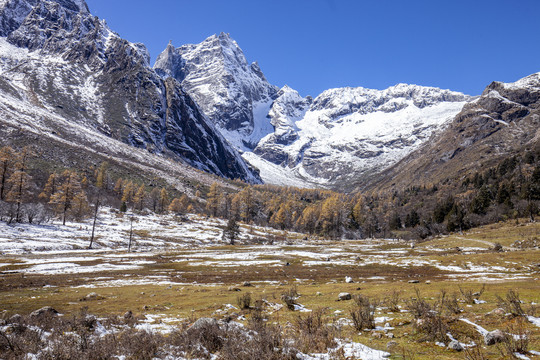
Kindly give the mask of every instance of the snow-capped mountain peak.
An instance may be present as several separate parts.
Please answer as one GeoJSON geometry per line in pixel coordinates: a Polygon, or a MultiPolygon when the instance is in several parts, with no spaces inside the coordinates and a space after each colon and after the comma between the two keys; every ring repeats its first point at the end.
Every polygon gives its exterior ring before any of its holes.
{"type": "MultiPolygon", "coordinates": [[[[0,123],[7,120],[9,109],[16,109],[21,119],[27,110],[38,111],[45,109],[50,113],[40,121],[48,122],[47,131],[58,133],[64,132],[64,127],[57,120],[62,119],[93,132],[98,131],[116,140],[188,163],[200,169],[231,178],[239,178],[252,182],[260,182],[258,176],[245,162],[216,129],[193,100],[174,79],[164,79],[149,66],[149,54],[145,46],[124,40],[110,29],[104,21],[92,15],[83,0],[8,0],[0,3],[0,50],[1,54],[0,71],[3,75],[0,80],[13,85],[0,88],[0,123]]],[[[38,126],[39,120],[35,119],[33,126],[38,126]]],[[[18,122],[9,121],[18,126],[18,122]]]]}
{"type": "Polygon", "coordinates": [[[268,83],[257,63],[249,64],[238,44],[233,40],[229,34],[222,33],[210,37],[198,44],[184,45],[175,49],[171,44],[158,57],[154,67],[161,75],[173,77],[179,81],[186,90],[197,102],[204,112],[220,129],[231,132],[229,138],[238,148],[253,148],[261,137],[272,131],[265,117],[271,103],[275,97],[278,89],[268,83]],[[263,129],[261,135],[261,125],[263,129]]]}
{"type": "Polygon", "coordinates": [[[228,33],[211,36],[199,44],[184,45],[178,48],[169,45],[159,57],[154,67],[163,76],[176,78],[217,126],[226,139],[243,153],[244,158],[260,169],[262,177],[266,182],[310,186],[332,186],[352,181],[358,176],[383,170],[414,150],[435,132],[445,127],[447,123],[471,98],[466,95],[448,90],[407,84],[398,84],[383,90],[347,87],[326,90],[314,99],[300,96],[298,92],[286,85],[280,89],[269,84],[257,63],[249,65],[241,49],[228,33]]]}
{"type": "Polygon", "coordinates": [[[283,87],[268,114],[276,131],[261,140],[252,154],[243,155],[255,166],[261,169],[261,175],[265,181],[287,184],[300,181],[317,186],[346,186],[355,183],[359,177],[379,172],[398,161],[418,147],[433,134],[443,129],[472,97],[460,93],[431,87],[403,84],[398,84],[384,90],[346,87],[326,90],[313,100],[309,98],[303,99],[293,90],[283,87]],[[283,169],[276,171],[276,165],[283,169]]]}

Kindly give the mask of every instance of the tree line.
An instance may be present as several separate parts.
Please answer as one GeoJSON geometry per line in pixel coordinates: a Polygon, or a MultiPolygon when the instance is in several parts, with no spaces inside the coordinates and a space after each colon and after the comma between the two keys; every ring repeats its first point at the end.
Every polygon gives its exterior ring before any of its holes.
{"type": "Polygon", "coordinates": [[[531,151],[503,159],[490,168],[433,184],[412,187],[399,191],[369,192],[346,194],[328,190],[265,185],[249,185],[237,182],[238,190],[225,189],[216,182],[207,187],[199,184],[194,195],[188,196],[170,188],[157,186],[153,181],[121,177],[107,161],[90,170],[65,169],[48,173],[42,184],[32,178],[31,160],[35,155],[29,146],[18,150],[3,146],[0,151],[0,219],[9,222],[43,222],[57,217],[64,224],[72,219],[78,221],[97,213],[98,206],[105,205],[124,211],[183,214],[195,213],[290,231],[298,231],[314,236],[355,239],[373,237],[425,238],[429,236],[464,230],[479,225],[523,217],[533,220],[538,215],[540,202],[540,151],[531,151]]]}

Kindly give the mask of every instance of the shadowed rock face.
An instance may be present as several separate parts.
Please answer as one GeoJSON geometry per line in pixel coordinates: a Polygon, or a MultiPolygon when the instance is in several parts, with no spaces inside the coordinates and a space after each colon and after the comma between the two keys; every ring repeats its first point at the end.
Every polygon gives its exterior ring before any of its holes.
{"type": "Polygon", "coordinates": [[[30,60],[11,58],[14,71],[19,72],[37,104],[53,110],[67,120],[97,129],[111,137],[156,153],[163,153],[178,160],[185,161],[198,168],[225,177],[242,179],[252,182],[260,182],[258,176],[228,144],[201,112],[193,100],[182,89],[179,83],[171,79],[166,81],[149,67],[149,55],[144,45],[131,43],[121,38],[109,29],[104,21],[92,16],[84,0],[7,0],[0,12],[0,32],[11,45],[30,51],[33,55],[30,60]]]}
{"type": "Polygon", "coordinates": [[[157,58],[154,69],[164,76],[170,76],[178,80],[199,105],[205,114],[219,127],[228,130],[241,131],[245,134],[250,134],[254,127],[254,108],[257,103],[272,101],[276,96],[278,89],[268,83],[257,63],[248,64],[242,51],[234,40],[227,34],[222,33],[208,38],[200,44],[192,45],[186,45],[176,48],[170,44],[157,58]]]}
{"type": "Polygon", "coordinates": [[[175,47],[170,44],[158,58],[154,67],[160,75],[177,79],[227,139],[261,170],[261,175],[269,182],[275,181],[274,173],[278,165],[288,175],[277,183],[298,184],[345,189],[363,175],[378,173],[415,149],[433,133],[445,127],[449,120],[472,98],[463,94],[441,89],[402,84],[383,90],[356,88],[329,89],[316,98],[302,97],[294,90],[286,86],[279,90],[267,82],[257,64],[248,64],[242,51],[231,37],[224,33],[210,37],[199,44],[175,47]]]}

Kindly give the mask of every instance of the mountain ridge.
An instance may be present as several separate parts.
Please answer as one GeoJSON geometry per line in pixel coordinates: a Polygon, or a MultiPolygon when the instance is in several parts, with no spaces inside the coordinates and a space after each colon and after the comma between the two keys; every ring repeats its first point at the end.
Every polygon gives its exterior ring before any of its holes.
{"type": "Polygon", "coordinates": [[[347,87],[326,90],[316,97],[302,97],[287,85],[275,92],[258,67],[255,75],[237,43],[226,33],[211,36],[200,43],[175,48],[170,44],[158,58],[154,66],[163,77],[175,77],[198,102],[226,139],[242,153],[244,158],[259,170],[265,182],[287,185],[349,189],[356,179],[372,173],[377,173],[401,159],[436,132],[444,128],[451,117],[456,114],[472,97],[453,91],[415,85],[399,84],[383,90],[347,87]],[[250,115],[242,122],[237,120],[240,113],[250,115]],[[256,112],[255,105],[261,105],[256,112]]]}
{"type": "Polygon", "coordinates": [[[11,95],[30,98],[29,106],[45,107],[64,118],[81,124],[136,147],[144,148],[151,152],[164,154],[174,159],[221,176],[241,179],[254,183],[260,182],[258,175],[226,141],[199,109],[198,105],[185,92],[176,81],[163,79],[152,70],[149,64],[150,57],[144,45],[130,43],[108,28],[105,22],[91,15],[84,0],[51,0],[7,0],[0,12],[2,30],[6,43],[17,49],[26,49],[31,56],[22,57],[11,54],[12,48],[4,45],[3,80],[6,85],[17,83],[16,87],[10,86],[11,95]],[[13,13],[20,15],[15,22],[5,21],[13,13]]]}
{"type": "Polygon", "coordinates": [[[535,73],[511,83],[491,82],[479,97],[464,107],[449,126],[433,141],[428,142],[393,166],[387,169],[377,178],[371,178],[363,189],[401,189],[414,185],[419,185],[450,180],[458,180],[479,168],[487,168],[507,157],[533,149],[539,145],[540,137],[540,73],[535,73]]]}

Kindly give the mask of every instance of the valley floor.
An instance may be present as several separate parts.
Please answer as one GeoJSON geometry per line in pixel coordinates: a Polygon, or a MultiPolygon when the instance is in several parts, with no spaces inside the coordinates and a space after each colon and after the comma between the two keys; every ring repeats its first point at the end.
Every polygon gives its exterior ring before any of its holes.
{"type": "MultiPolygon", "coordinates": [[[[254,315],[254,308],[262,309],[270,324],[275,322],[286,327],[315,312],[324,311],[326,321],[339,327],[344,344],[369,345],[374,351],[372,356],[353,353],[353,358],[372,359],[386,355],[398,359],[466,358],[465,354],[446,348],[454,338],[462,345],[483,344],[484,333],[498,329],[528,337],[527,352],[513,355],[532,359],[539,358],[540,344],[540,250],[521,246],[540,232],[540,223],[497,224],[460,235],[437,238],[423,243],[413,244],[393,239],[341,241],[320,239],[301,234],[242,224],[240,237],[236,245],[227,245],[220,239],[225,221],[193,215],[180,217],[171,215],[132,215],[119,213],[111,209],[104,209],[100,213],[93,250],[88,250],[92,222],[37,225],[0,223],[0,316],[5,320],[15,314],[26,314],[45,306],[51,306],[63,314],[77,314],[83,306],[97,316],[121,315],[130,310],[137,316],[141,324],[151,331],[168,332],[180,323],[202,317],[226,318],[246,325],[254,315]],[[422,333],[421,316],[415,316],[414,305],[419,298],[443,312],[444,297],[454,300],[459,310],[443,315],[448,331],[444,339],[433,339],[422,333]],[[366,296],[375,303],[374,330],[355,330],[350,312],[358,306],[355,300],[337,301],[340,293],[366,296]],[[523,314],[509,315],[507,297],[509,293],[518,294],[523,314]],[[282,295],[294,293],[294,304],[289,311],[282,295]],[[501,253],[491,250],[496,242],[502,245],[501,253]],[[132,224],[132,252],[127,251],[132,224]],[[242,297],[252,305],[242,309],[242,297]]],[[[505,358],[503,345],[479,347],[487,359],[505,358]]],[[[313,354],[304,359],[328,359],[313,354]]]]}

